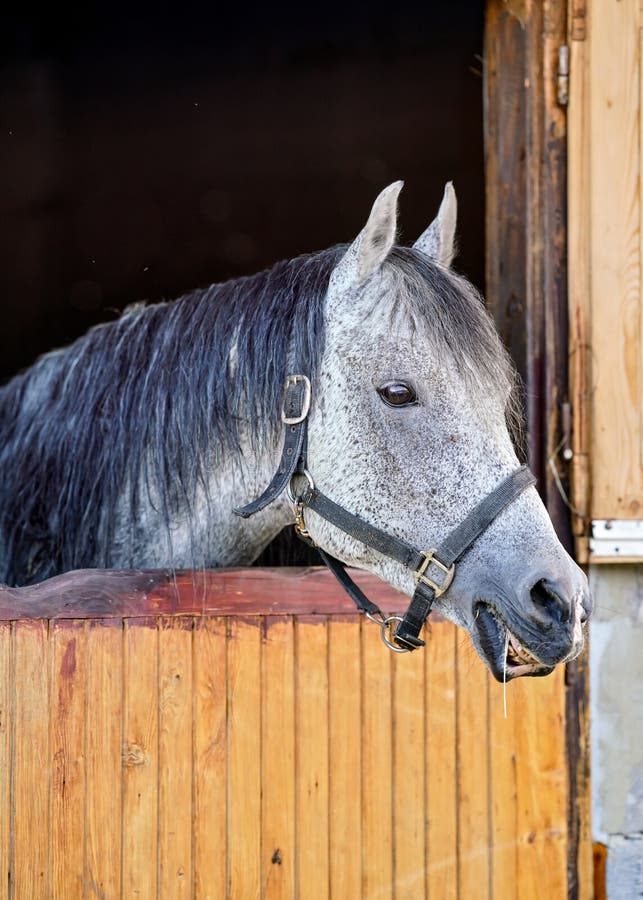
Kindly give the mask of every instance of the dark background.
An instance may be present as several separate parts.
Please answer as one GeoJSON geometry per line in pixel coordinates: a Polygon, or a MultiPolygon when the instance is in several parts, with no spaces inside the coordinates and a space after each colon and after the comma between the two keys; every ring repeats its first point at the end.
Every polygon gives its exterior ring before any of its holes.
{"type": "Polygon", "coordinates": [[[400,222],[401,241],[412,242],[435,215],[446,179],[454,180],[459,199],[460,269],[484,288],[484,201],[481,64],[484,5],[474,0],[451,0],[447,3],[371,4],[364,9],[331,2],[318,7],[294,2],[252,9],[243,4],[210,5],[97,3],[70,8],[53,4],[42,10],[24,3],[0,20],[0,258],[2,343],[0,382],[31,363],[42,352],[70,341],[98,321],[112,318],[129,302],[173,297],[192,288],[259,270],[277,260],[352,239],[364,223],[377,192],[394,179],[405,179],[400,222]]]}

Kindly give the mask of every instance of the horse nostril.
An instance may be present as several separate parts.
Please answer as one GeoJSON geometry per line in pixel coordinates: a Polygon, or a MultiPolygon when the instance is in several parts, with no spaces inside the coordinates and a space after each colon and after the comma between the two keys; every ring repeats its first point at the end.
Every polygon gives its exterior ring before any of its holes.
{"type": "Polygon", "coordinates": [[[557,591],[550,587],[545,579],[541,579],[532,586],[530,593],[531,599],[534,605],[543,611],[547,613],[550,618],[560,623],[567,623],[570,619],[571,612],[570,605],[564,601],[557,591]]]}

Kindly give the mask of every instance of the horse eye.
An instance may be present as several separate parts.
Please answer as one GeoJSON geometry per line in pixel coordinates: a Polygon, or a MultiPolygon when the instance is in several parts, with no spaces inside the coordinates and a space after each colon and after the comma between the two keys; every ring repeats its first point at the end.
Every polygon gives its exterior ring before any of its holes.
{"type": "Polygon", "coordinates": [[[403,407],[413,405],[417,403],[417,396],[413,388],[408,384],[401,382],[388,382],[377,389],[380,397],[387,405],[394,407],[403,407]]]}

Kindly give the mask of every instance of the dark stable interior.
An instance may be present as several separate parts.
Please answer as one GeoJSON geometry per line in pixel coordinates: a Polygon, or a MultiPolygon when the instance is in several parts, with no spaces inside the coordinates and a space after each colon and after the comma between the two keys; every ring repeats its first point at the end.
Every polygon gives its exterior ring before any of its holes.
{"type": "MultiPolygon", "coordinates": [[[[372,4],[360,8],[334,2],[317,7],[294,2],[258,7],[96,3],[83,6],[13,7],[0,28],[0,184],[0,267],[3,334],[0,379],[5,381],[48,349],[68,343],[95,323],[111,319],[131,301],[170,299],[193,288],[255,272],[280,259],[352,239],[363,225],[376,194],[393,179],[404,178],[400,220],[400,240],[411,244],[436,214],[445,180],[453,179],[458,194],[460,252],[455,265],[482,289],[484,285],[484,205],[482,91],[483,4],[469,0],[452,0],[448,3],[372,4]]],[[[316,555],[288,535],[279,537],[258,560],[263,565],[316,562],[316,555]]]]}

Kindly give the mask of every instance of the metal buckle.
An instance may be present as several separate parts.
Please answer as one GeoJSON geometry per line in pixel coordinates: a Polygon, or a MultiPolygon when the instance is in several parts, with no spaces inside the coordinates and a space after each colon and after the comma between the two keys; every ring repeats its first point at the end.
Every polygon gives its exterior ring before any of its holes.
{"type": "Polygon", "coordinates": [[[437,551],[435,548],[427,551],[421,551],[425,558],[423,562],[413,574],[414,580],[416,585],[421,581],[433,589],[436,599],[447,591],[451,584],[455,573],[455,563],[448,567],[439,560],[435,555],[437,551]],[[424,574],[430,565],[434,565],[443,572],[445,576],[441,584],[438,584],[426,575],[424,574]]]}
{"type": "Polygon", "coordinates": [[[309,379],[306,375],[299,374],[287,376],[284,383],[281,417],[282,422],[287,425],[295,425],[304,421],[309,414],[311,402],[311,384],[309,379]],[[304,397],[302,403],[302,407],[299,415],[295,416],[286,416],[285,403],[287,394],[290,388],[295,386],[300,383],[304,383],[304,397]]]}

